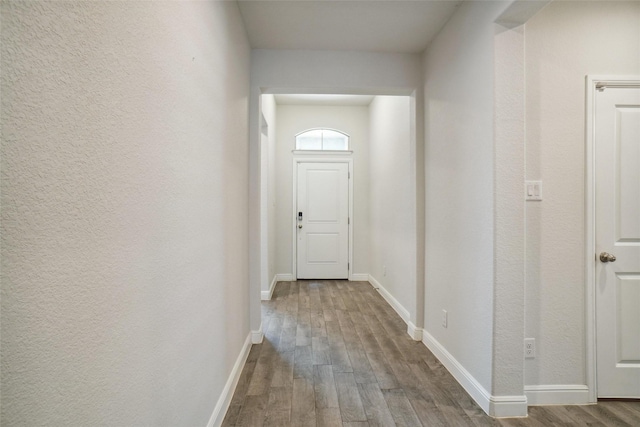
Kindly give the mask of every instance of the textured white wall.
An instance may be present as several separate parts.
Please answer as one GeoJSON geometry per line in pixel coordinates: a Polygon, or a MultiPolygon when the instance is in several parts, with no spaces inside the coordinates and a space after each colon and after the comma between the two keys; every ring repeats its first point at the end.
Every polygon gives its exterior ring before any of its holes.
{"type": "MultiPolygon", "coordinates": [[[[276,269],[277,255],[277,230],[276,213],[277,199],[276,174],[278,165],[276,161],[277,145],[277,131],[276,133],[277,120],[275,119],[270,136],[269,157],[269,163],[270,167],[268,177],[268,198],[269,202],[268,213],[268,225],[269,229],[268,233],[269,239],[269,279],[272,280],[277,273],[276,269]]],[[[274,118],[276,109],[274,107],[274,118]]]]}
{"type": "Polygon", "coordinates": [[[267,134],[266,146],[261,147],[261,168],[262,178],[261,199],[263,196],[267,207],[267,216],[260,219],[265,222],[261,225],[261,233],[265,233],[266,241],[266,246],[263,246],[261,255],[263,264],[262,266],[261,291],[268,291],[276,273],[275,266],[277,254],[276,215],[276,172],[277,168],[276,161],[277,134],[276,130],[277,122],[276,108],[277,108],[274,95],[266,94],[261,97],[262,113],[268,127],[267,134]]]}
{"type": "MultiPolygon", "coordinates": [[[[524,30],[522,25],[511,30],[497,25],[494,40],[494,162],[495,168],[494,181],[494,300],[493,365],[492,394],[500,396],[523,396],[524,382],[523,362],[524,352],[525,249],[525,203],[523,195],[523,185],[525,173],[525,125],[524,94],[525,90],[524,63],[524,30]]],[[[511,415],[524,415],[525,407],[521,405],[522,412],[511,415]]]]}
{"type": "Polygon", "coordinates": [[[314,93],[312,89],[324,93],[401,94],[406,95],[421,85],[420,62],[420,55],[364,52],[328,51],[294,50],[274,50],[254,49],[252,53],[252,88],[281,89],[280,93],[314,93]]]}
{"type": "Polygon", "coordinates": [[[424,63],[425,93],[425,163],[426,209],[425,328],[488,392],[492,390],[492,355],[494,302],[493,298],[494,268],[494,115],[494,21],[505,7],[503,2],[471,2],[462,4],[427,50],[424,63]],[[441,326],[441,314],[443,309],[448,311],[449,323],[446,329],[441,326]]]}
{"type": "Polygon", "coordinates": [[[273,124],[270,126],[269,141],[270,139],[269,152],[269,158],[268,162],[270,166],[268,176],[268,199],[269,203],[268,212],[268,217],[269,254],[269,279],[272,280],[276,274],[277,247],[276,208],[276,197],[277,193],[276,180],[276,173],[278,165],[276,161],[277,145],[277,118],[276,114],[277,108],[273,98],[272,111],[272,120],[273,124]]]}
{"type": "Polygon", "coordinates": [[[526,385],[585,384],[585,309],[584,216],[585,78],[587,74],[640,75],[640,2],[553,2],[526,24],[527,128],[526,179],[543,181],[543,201],[527,203],[527,248],[526,335],[537,339],[537,358],[525,361],[526,385]]]}
{"type": "Polygon", "coordinates": [[[229,2],[1,2],[2,71],[2,423],[8,425],[206,425],[248,332],[248,172],[247,113],[249,78],[249,49],[236,5],[229,2]]]}
{"type": "Polygon", "coordinates": [[[415,238],[416,229],[415,214],[415,184],[412,180],[410,126],[410,97],[390,96],[376,96],[369,107],[370,148],[369,185],[370,189],[369,210],[369,273],[408,310],[413,309],[415,296],[416,253],[415,238]],[[383,266],[386,266],[386,277],[383,272],[383,266]]]}
{"type": "Polygon", "coordinates": [[[293,156],[292,151],[295,147],[295,135],[304,130],[323,127],[340,130],[350,135],[350,142],[353,153],[353,180],[354,192],[353,233],[353,273],[368,273],[369,225],[369,143],[369,118],[367,106],[326,106],[278,105],[277,110],[278,125],[276,186],[277,256],[277,273],[292,274],[292,263],[295,258],[292,249],[292,226],[293,156]]]}

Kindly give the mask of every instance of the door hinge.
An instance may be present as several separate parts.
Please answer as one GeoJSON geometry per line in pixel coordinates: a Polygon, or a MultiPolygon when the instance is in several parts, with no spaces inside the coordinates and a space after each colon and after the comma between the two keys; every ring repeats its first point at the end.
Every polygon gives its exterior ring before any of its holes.
{"type": "Polygon", "coordinates": [[[350,179],[350,175],[351,176],[349,171],[348,174],[348,179],[350,179]]]}
{"type": "Polygon", "coordinates": [[[350,218],[348,218],[348,224],[350,224],[350,218]]]}

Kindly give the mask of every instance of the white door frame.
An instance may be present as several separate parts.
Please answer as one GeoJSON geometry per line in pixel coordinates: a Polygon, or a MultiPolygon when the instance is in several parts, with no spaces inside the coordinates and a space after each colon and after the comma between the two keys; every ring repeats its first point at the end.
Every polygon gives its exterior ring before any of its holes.
{"type": "Polygon", "coordinates": [[[597,389],[596,304],[596,286],[595,273],[596,269],[595,214],[595,145],[594,141],[595,129],[595,96],[599,86],[616,87],[628,87],[640,81],[640,76],[587,75],[586,80],[586,134],[585,201],[585,246],[586,310],[586,379],[590,403],[596,403],[598,394],[597,389]]]}
{"type": "Polygon", "coordinates": [[[347,163],[349,175],[348,184],[348,214],[350,219],[348,225],[348,280],[352,281],[353,253],[353,225],[354,221],[353,214],[353,161],[351,152],[346,152],[343,154],[332,153],[330,156],[323,153],[319,153],[312,158],[308,152],[301,155],[294,151],[293,156],[293,167],[292,212],[291,216],[292,224],[292,270],[293,274],[292,281],[297,281],[297,204],[298,172],[298,164],[303,163],[347,163]]]}

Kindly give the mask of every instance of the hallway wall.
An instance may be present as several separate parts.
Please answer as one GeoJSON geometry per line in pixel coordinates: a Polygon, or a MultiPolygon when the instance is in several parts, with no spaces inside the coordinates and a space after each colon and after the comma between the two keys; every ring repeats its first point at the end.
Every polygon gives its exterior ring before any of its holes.
{"type": "Polygon", "coordinates": [[[369,153],[370,160],[369,175],[370,198],[368,207],[370,216],[369,241],[369,274],[381,285],[405,308],[412,306],[416,294],[411,284],[416,282],[416,259],[415,182],[411,182],[410,97],[390,96],[376,96],[369,107],[370,144],[369,153]]]}
{"type": "Polygon", "coordinates": [[[505,37],[506,28],[496,26],[496,21],[516,27],[518,20],[511,21],[501,12],[508,3],[463,3],[425,53],[426,205],[426,271],[425,322],[427,341],[436,342],[450,355],[488,391],[495,395],[516,396],[526,383],[530,403],[586,403],[588,396],[586,385],[584,212],[585,80],[586,74],[640,75],[640,5],[636,2],[553,2],[526,21],[521,53],[517,44],[520,33],[505,37]],[[518,136],[521,127],[519,111],[498,118],[496,110],[510,103],[526,109],[526,179],[543,181],[543,201],[526,203],[526,256],[518,237],[520,208],[505,211],[511,197],[514,206],[521,199],[513,182],[518,182],[522,162],[518,138],[512,138],[512,145],[507,147],[505,136],[518,136]],[[520,275],[514,269],[511,281],[499,281],[499,268],[517,267],[521,262],[526,276],[526,294],[519,298],[520,275]],[[521,348],[518,336],[536,338],[536,359],[528,360],[516,357],[521,348]],[[523,54],[523,71],[517,60],[510,66],[501,48],[523,54]],[[526,95],[507,81],[495,79],[524,78],[526,95]],[[498,324],[511,316],[510,341],[498,324]],[[449,327],[441,327],[441,309],[449,310],[449,327]],[[510,239],[518,244],[511,250],[506,250],[510,239]],[[505,354],[513,350],[508,363],[503,362],[505,354]],[[508,244],[500,249],[499,236],[508,244]],[[520,317],[524,301],[526,319],[520,317]]]}
{"type": "Polygon", "coordinates": [[[440,344],[489,394],[492,389],[493,361],[492,353],[494,301],[494,192],[493,87],[494,21],[505,6],[501,3],[476,2],[462,4],[426,51],[424,64],[425,92],[426,247],[425,322],[426,340],[440,344]],[[445,329],[442,325],[442,310],[448,312],[448,324],[445,329]]]}
{"type": "Polygon", "coordinates": [[[526,24],[527,128],[526,179],[543,181],[543,201],[527,203],[527,229],[526,336],[537,338],[537,357],[525,362],[526,385],[566,385],[585,384],[585,225],[585,75],[640,75],[640,2],[553,2],[526,24]]]}
{"type": "Polygon", "coordinates": [[[267,125],[267,141],[265,146],[261,146],[261,195],[267,207],[267,218],[262,217],[261,232],[262,236],[261,249],[261,270],[261,292],[271,292],[270,288],[275,279],[276,273],[277,252],[276,203],[276,196],[277,192],[276,179],[277,166],[276,162],[277,144],[277,116],[276,111],[277,107],[274,95],[265,93],[261,98],[262,113],[267,125]]]}
{"type": "Polygon", "coordinates": [[[307,129],[323,127],[342,131],[349,134],[353,161],[354,210],[353,215],[353,261],[352,272],[356,274],[369,273],[369,261],[368,257],[369,247],[369,125],[368,106],[322,106],[300,105],[277,105],[278,129],[276,154],[277,170],[276,174],[277,274],[292,274],[292,264],[295,258],[292,242],[293,225],[292,221],[293,161],[292,151],[295,147],[295,135],[307,129]]]}
{"type": "Polygon", "coordinates": [[[248,302],[248,145],[249,47],[235,2],[1,2],[2,184],[1,416],[3,425],[206,425],[249,333],[248,302]]]}

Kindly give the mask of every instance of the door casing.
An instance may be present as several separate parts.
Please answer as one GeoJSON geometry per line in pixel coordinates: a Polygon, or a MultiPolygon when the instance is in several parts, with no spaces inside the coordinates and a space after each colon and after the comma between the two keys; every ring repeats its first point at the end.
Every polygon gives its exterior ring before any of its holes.
{"type": "Polygon", "coordinates": [[[349,216],[350,220],[348,226],[348,280],[352,281],[353,261],[353,226],[354,222],[353,209],[353,161],[351,152],[346,152],[343,154],[338,154],[332,153],[329,157],[325,154],[320,154],[313,156],[307,153],[303,155],[293,153],[292,204],[291,218],[292,240],[292,280],[297,282],[297,258],[298,254],[297,245],[297,205],[298,171],[298,164],[303,163],[347,163],[350,177],[348,180],[348,191],[349,195],[348,206],[349,216]]]}
{"type": "Polygon", "coordinates": [[[595,96],[599,85],[622,87],[640,83],[640,76],[626,76],[595,75],[586,77],[586,128],[585,133],[586,137],[585,198],[585,270],[586,286],[585,294],[586,308],[586,377],[590,403],[597,403],[597,388],[596,305],[596,257],[595,188],[595,106],[595,96]]]}

